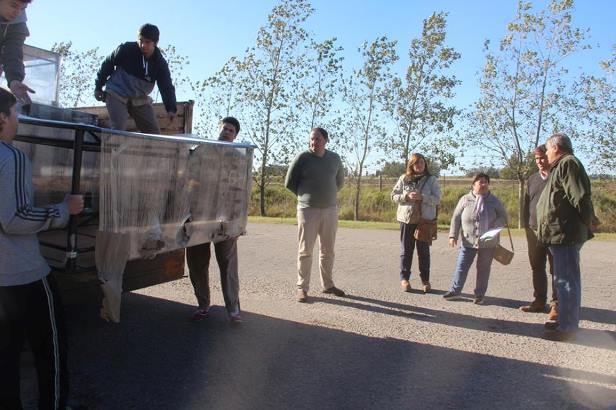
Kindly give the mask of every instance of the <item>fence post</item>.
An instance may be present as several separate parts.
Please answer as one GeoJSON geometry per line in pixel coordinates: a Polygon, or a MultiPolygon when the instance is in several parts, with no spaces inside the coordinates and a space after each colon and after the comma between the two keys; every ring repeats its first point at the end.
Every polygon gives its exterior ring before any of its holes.
{"type": "Polygon", "coordinates": [[[379,174],[379,191],[382,191],[383,189],[383,185],[382,174],[379,174]]]}

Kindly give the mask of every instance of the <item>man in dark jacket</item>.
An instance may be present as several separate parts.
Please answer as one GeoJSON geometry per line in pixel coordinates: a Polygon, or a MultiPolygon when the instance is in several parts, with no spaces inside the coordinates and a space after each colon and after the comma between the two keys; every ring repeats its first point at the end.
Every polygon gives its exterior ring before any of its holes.
{"type": "Polygon", "coordinates": [[[100,101],[105,101],[108,111],[112,128],[125,131],[127,119],[129,115],[134,119],[138,129],[145,133],[160,134],[160,129],[152,107],[152,100],[149,96],[157,82],[170,122],[174,119],[177,113],[175,90],[171,78],[167,62],[157,46],[159,38],[159,31],[157,27],[151,24],[144,24],[139,30],[137,42],[127,42],[122,44],[104,60],[98,73],[95,85],[95,98],[100,101]]]}
{"type": "Polygon", "coordinates": [[[534,293],[534,301],[528,305],[521,306],[519,309],[525,312],[544,312],[546,307],[548,284],[546,270],[546,263],[549,263],[549,268],[552,285],[552,296],[549,320],[555,320],[557,315],[556,305],[557,301],[557,297],[553,282],[553,264],[552,257],[545,245],[537,240],[537,215],[536,206],[540,196],[546,186],[549,174],[549,165],[546,153],[546,147],[544,143],[534,149],[534,156],[538,171],[530,176],[527,183],[527,189],[524,198],[523,226],[525,228],[528,246],[528,254],[532,272],[532,278],[534,293]]]}
{"type": "Polygon", "coordinates": [[[581,299],[580,250],[584,242],[593,237],[594,223],[594,210],[591,198],[591,187],[590,180],[582,164],[573,154],[571,140],[565,134],[555,134],[548,139],[546,143],[548,161],[551,169],[546,186],[541,195],[537,204],[538,240],[547,245],[553,257],[554,269],[554,279],[559,303],[558,308],[558,321],[553,323],[547,322],[544,338],[551,340],[567,340],[578,330],[581,299]]]}
{"type": "Polygon", "coordinates": [[[0,0],[0,72],[4,71],[9,87],[17,99],[24,104],[28,104],[31,102],[28,92],[35,92],[23,83],[25,76],[23,60],[23,47],[25,38],[30,35],[26,24],[27,19],[25,9],[32,0],[0,0]]]}

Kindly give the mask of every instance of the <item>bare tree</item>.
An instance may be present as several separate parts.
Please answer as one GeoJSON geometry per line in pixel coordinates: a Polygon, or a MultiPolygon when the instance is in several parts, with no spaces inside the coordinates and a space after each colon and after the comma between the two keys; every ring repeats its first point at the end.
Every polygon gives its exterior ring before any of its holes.
{"type": "Polygon", "coordinates": [[[355,181],[354,208],[354,219],[359,220],[359,204],[361,188],[361,181],[367,157],[377,140],[384,138],[386,130],[382,123],[382,105],[385,89],[391,81],[391,67],[398,58],[395,51],[396,41],[389,41],[387,37],[383,36],[370,43],[364,42],[359,50],[363,58],[363,65],[359,70],[355,70],[348,80],[343,84],[343,97],[347,107],[344,140],[341,144],[345,161],[351,170],[355,181]]]}
{"type": "Polygon", "coordinates": [[[74,49],[72,42],[64,42],[54,43],[50,50],[61,55],[62,59],[59,76],[59,102],[61,106],[74,108],[79,106],[88,105],[94,105],[96,102],[93,95],[94,84],[94,80],[102,59],[98,54],[99,47],[83,51],[79,51],[74,49]]]}
{"type": "Polygon", "coordinates": [[[563,63],[572,54],[587,47],[584,43],[587,31],[572,26],[573,0],[552,0],[543,11],[534,12],[530,3],[519,1],[516,18],[508,26],[508,33],[500,42],[498,50],[492,51],[488,40],[485,45],[486,61],[480,77],[480,97],[469,116],[469,131],[466,139],[485,151],[493,154],[516,173],[519,184],[520,214],[522,211],[522,202],[531,162],[531,152],[543,136],[556,131],[566,131],[575,136],[576,128],[565,128],[571,123],[565,119],[566,106],[571,104],[571,94],[567,91],[570,84],[565,81],[567,70],[563,63]]]}
{"type": "Polygon", "coordinates": [[[444,155],[440,162],[448,162],[447,153],[438,149],[443,144],[435,138],[438,134],[444,135],[453,129],[455,116],[460,112],[451,102],[455,94],[455,89],[460,83],[453,74],[448,72],[454,62],[460,58],[460,54],[445,44],[447,23],[447,13],[434,13],[424,21],[421,36],[411,40],[409,50],[409,65],[403,78],[395,78],[390,89],[386,90],[386,109],[394,120],[398,130],[382,144],[386,153],[393,153],[406,163],[412,151],[420,146],[426,155],[444,155]]]}

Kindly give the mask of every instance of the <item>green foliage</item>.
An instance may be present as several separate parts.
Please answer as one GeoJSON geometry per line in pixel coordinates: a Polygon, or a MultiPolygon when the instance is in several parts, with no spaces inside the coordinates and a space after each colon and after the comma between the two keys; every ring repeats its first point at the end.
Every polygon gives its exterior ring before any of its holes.
{"type": "Polygon", "coordinates": [[[438,12],[424,20],[421,36],[410,41],[409,52],[409,65],[403,78],[395,77],[384,94],[385,106],[397,126],[397,132],[383,140],[382,148],[387,152],[406,162],[413,151],[420,151],[435,158],[446,168],[454,159],[441,148],[452,144],[451,139],[440,139],[436,137],[454,129],[454,118],[459,114],[459,110],[450,103],[455,94],[455,89],[460,83],[452,73],[448,73],[453,63],[460,58],[460,54],[445,44],[447,21],[447,13],[438,12]]]}
{"type": "Polygon", "coordinates": [[[582,140],[583,148],[594,160],[590,165],[592,169],[613,172],[616,168],[616,43],[612,49],[612,59],[600,63],[604,71],[604,76],[582,75],[577,84],[577,88],[582,95],[581,101],[576,113],[578,118],[582,119],[586,129],[586,138],[582,140]]]}
{"type": "MultiPolygon", "coordinates": [[[[360,196],[359,220],[366,221],[395,222],[397,205],[391,201],[390,193],[397,178],[389,178],[381,191],[378,187],[378,179],[367,179],[360,196]]],[[[602,223],[599,228],[599,232],[616,232],[616,181],[612,180],[592,180],[593,198],[596,215],[602,223]]],[[[470,191],[471,180],[466,178],[441,178],[440,182],[442,194],[438,218],[438,224],[448,226],[454,210],[460,198],[470,191]]],[[[294,195],[279,184],[273,184],[267,187],[265,196],[268,209],[270,216],[292,218],[296,217],[296,199],[294,195]]],[[[510,226],[516,226],[518,222],[518,181],[508,181],[493,179],[491,183],[491,192],[499,198],[507,210],[510,226]]],[[[339,219],[344,220],[354,220],[354,210],[355,192],[353,186],[345,186],[338,194],[339,219]]],[[[249,211],[251,215],[259,215],[259,191],[254,187],[249,211]]]]}
{"type": "Polygon", "coordinates": [[[99,48],[98,47],[83,51],[75,50],[71,41],[67,42],[54,43],[50,50],[61,55],[62,57],[59,76],[59,100],[60,106],[72,108],[87,105],[93,105],[97,102],[94,98],[94,79],[102,61],[102,57],[98,55],[99,48]]]}
{"type": "Polygon", "coordinates": [[[340,145],[343,151],[343,157],[352,171],[354,190],[354,220],[358,219],[359,207],[361,192],[361,183],[368,155],[375,145],[377,137],[382,139],[386,132],[379,119],[382,112],[381,102],[386,92],[391,76],[391,67],[398,59],[395,49],[397,41],[391,41],[384,35],[370,43],[364,42],[359,50],[362,56],[363,64],[360,69],[354,70],[352,74],[343,85],[343,95],[348,114],[345,119],[345,140],[340,145]]]}
{"type": "Polygon", "coordinates": [[[479,173],[483,173],[487,174],[491,178],[496,179],[500,177],[500,170],[494,167],[490,167],[480,166],[482,167],[477,167],[466,169],[465,170],[465,176],[470,178],[474,176],[475,174],[479,173]]]}
{"type": "Polygon", "coordinates": [[[500,158],[508,169],[507,173],[516,176],[519,181],[524,182],[530,172],[528,157],[540,141],[556,131],[566,133],[573,138],[580,130],[578,123],[569,119],[568,108],[573,104],[575,93],[572,84],[565,81],[567,70],[563,63],[571,55],[588,47],[585,43],[588,31],[575,27],[572,23],[573,2],[569,0],[553,0],[542,10],[534,11],[530,2],[519,1],[516,18],[507,26],[507,34],[501,39],[498,49],[492,50],[489,40],[485,42],[486,61],[479,82],[481,94],[468,118],[468,135],[471,142],[482,149],[487,156],[500,158]]]}

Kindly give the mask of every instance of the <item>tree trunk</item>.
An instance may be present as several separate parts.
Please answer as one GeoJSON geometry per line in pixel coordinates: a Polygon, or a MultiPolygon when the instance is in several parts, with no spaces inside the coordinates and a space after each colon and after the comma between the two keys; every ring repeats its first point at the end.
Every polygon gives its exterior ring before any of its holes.
{"type": "Polygon", "coordinates": [[[518,177],[518,205],[519,203],[518,210],[518,228],[522,228],[524,226],[522,226],[524,215],[524,202],[525,188],[525,184],[526,180],[523,178],[518,177]]]}
{"type": "Polygon", "coordinates": [[[363,164],[360,164],[358,176],[357,177],[355,194],[354,209],[354,221],[358,221],[359,219],[359,204],[360,200],[361,182],[362,175],[363,169],[363,164]]]}
{"type": "Polygon", "coordinates": [[[259,187],[260,189],[260,216],[266,216],[265,199],[265,170],[266,164],[265,159],[264,157],[261,167],[261,171],[259,187]]]}

